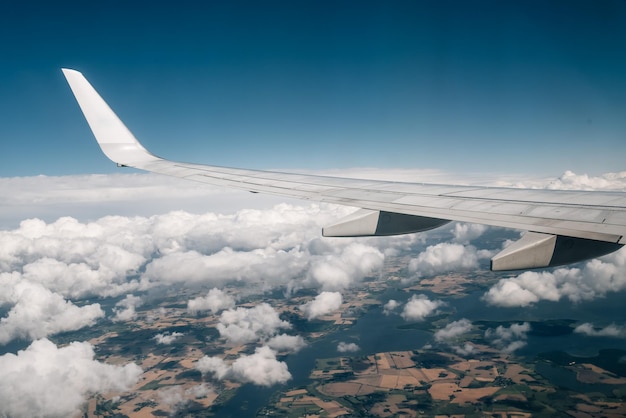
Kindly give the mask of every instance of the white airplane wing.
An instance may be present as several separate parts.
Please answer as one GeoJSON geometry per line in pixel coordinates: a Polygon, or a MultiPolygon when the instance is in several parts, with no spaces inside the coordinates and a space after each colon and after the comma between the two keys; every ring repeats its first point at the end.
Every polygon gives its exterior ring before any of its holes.
{"type": "Polygon", "coordinates": [[[607,254],[621,248],[626,242],[626,192],[565,191],[462,186],[367,180],[230,168],[171,161],[155,156],[142,146],[80,72],[69,69],[62,70],[97,141],[105,155],[117,164],[204,183],[278,195],[358,207],[363,209],[323,229],[324,236],[375,236],[411,233],[431,229],[451,221],[460,221],[526,230],[521,239],[506,248],[492,259],[492,270],[508,270],[547,267],[571,263],[607,254]]]}

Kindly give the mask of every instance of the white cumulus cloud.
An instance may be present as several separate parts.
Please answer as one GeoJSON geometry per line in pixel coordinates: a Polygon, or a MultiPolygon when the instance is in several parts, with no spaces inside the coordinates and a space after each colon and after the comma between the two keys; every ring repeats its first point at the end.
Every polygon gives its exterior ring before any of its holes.
{"type": "Polygon", "coordinates": [[[330,313],[340,308],[343,301],[341,293],[337,292],[331,292],[325,291],[316,296],[314,299],[299,307],[304,313],[308,320],[311,320],[330,313]]]}
{"type": "Polygon", "coordinates": [[[527,334],[531,328],[529,322],[525,322],[520,324],[513,324],[509,327],[499,326],[495,329],[487,329],[485,332],[485,338],[491,340],[494,345],[506,353],[511,353],[526,345],[527,334]]]}
{"type": "Polygon", "coordinates": [[[88,304],[80,307],[65,299],[60,295],[45,288],[40,284],[23,280],[9,284],[16,276],[3,274],[0,278],[0,288],[9,287],[11,292],[3,294],[0,298],[6,304],[12,305],[6,317],[0,319],[0,344],[5,344],[15,339],[37,339],[61,332],[75,330],[94,325],[98,319],[104,317],[104,313],[99,304],[88,304]]]}
{"type": "Polygon", "coordinates": [[[586,262],[582,268],[559,268],[552,271],[544,271],[540,272],[528,271],[512,278],[502,279],[484,294],[483,299],[489,304],[506,307],[529,306],[542,300],[557,301],[566,298],[573,302],[578,302],[603,297],[608,293],[626,290],[626,251],[623,249],[617,252],[604,257],[586,262]]]}
{"type": "Polygon", "coordinates": [[[131,295],[127,295],[124,299],[116,303],[115,307],[113,310],[115,316],[111,319],[115,322],[120,322],[131,321],[136,319],[137,315],[136,308],[143,304],[142,298],[137,296],[131,295]]]}
{"type": "Polygon", "coordinates": [[[339,254],[331,254],[313,261],[309,270],[308,275],[311,282],[320,286],[323,290],[332,291],[342,290],[350,287],[360,280],[380,270],[383,264],[384,256],[380,250],[370,246],[355,242],[350,244],[343,248],[338,247],[339,254]]]}
{"type": "Polygon", "coordinates": [[[394,312],[401,304],[401,303],[393,299],[391,299],[386,303],[384,304],[383,308],[383,312],[386,316],[394,312]]]}
{"type": "Polygon", "coordinates": [[[266,303],[262,303],[252,308],[245,308],[241,307],[234,309],[227,310],[222,312],[217,328],[221,336],[232,343],[249,343],[274,336],[281,329],[288,329],[292,327],[288,322],[280,319],[278,314],[273,307],[266,303]]]}
{"type": "Polygon", "coordinates": [[[481,224],[461,223],[455,223],[453,231],[454,237],[454,242],[462,244],[467,244],[472,241],[480,237],[488,230],[487,226],[481,224]]]}
{"type": "Polygon", "coordinates": [[[339,342],[338,346],[337,347],[337,351],[341,353],[349,353],[356,352],[360,350],[360,347],[355,343],[339,342]]]}
{"type": "Polygon", "coordinates": [[[293,336],[285,334],[281,334],[271,338],[267,340],[266,345],[272,349],[278,352],[290,352],[295,353],[299,351],[306,346],[305,340],[300,336],[293,336]]]}
{"type": "Polygon", "coordinates": [[[574,330],[574,332],[589,336],[596,337],[626,338],[626,327],[617,325],[613,323],[602,328],[597,328],[591,323],[584,323],[577,326],[574,330]]]}
{"type": "Polygon", "coordinates": [[[455,243],[440,243],[429,246],[415,258],[410,261],[409,266],[409,271],[419,276],[430,276],[445,272],[452,271],[475,269],[478,267],[479,260],[490,256],[489,251],[480,251],[474,246],[455,243]]]}
{"type": "Polygon", "coordinates": [[[291,379],[291,375],[285,362],[277,361],[275,352],[267,346],[257,347],[254,354],[241,356],[230,364],[218,357],[213,357],[205,356],[199,360],[196,365],[197,369],[204,374],[211,373],[217,380],[230,379],[246,383],[251,383],[261,386],[271,386],[278,383],[284,383],[291,379]]]}
{"type": "Polygon", "coordinates": [[[212,288],[207,294],[206,296],[198,297],[188,301],[187,308],[189,312],[194,314],[199,312],[208,311],[215,314],[222,310],[233,308],[235,305],[235,299],[218,288],[212,288]]]}
{"type": "Polygon", "coordinates": [[[160,333],[154,336],[153,338],[158,344],[167,345],[171,344],[185,334],[178,332],[173,332],[171,333],[160,333]]]}
{"type": "Polygon", "coordinates": [[[123,366],[110,365],[94,360],[94,349],[88,342],[74,342],[65,347],[60,348],[46,339],[35,341],[26,349],[15,354],[7,354],[0,356],[0,416],[21,417],[66,417],[76,415],[90,393],[105,393],[113,390],[124,391],[132,387],[138,380],[142,372],[141,368],[132,362],[123,366]]]}
{"type": "Polygon", "coordinates": [[[430,300],[427,296],[422,294],[423,295],[414,295],[409,299],[405,305],[401,316],[408,321],[422,321],[427,317],[436,313],[438,308],[446,304],[440,300],[430,300]]]}
{"type": "Polygon", "coordinates": [[[454,321],[446,325],[446,327],[435,332],[434,336],[435,340],[439,341],[443,341],[447,340],[454,339],[468,332],[472,329],[472,324],[470,320],[464,318],[457,321],[454,321]]]}

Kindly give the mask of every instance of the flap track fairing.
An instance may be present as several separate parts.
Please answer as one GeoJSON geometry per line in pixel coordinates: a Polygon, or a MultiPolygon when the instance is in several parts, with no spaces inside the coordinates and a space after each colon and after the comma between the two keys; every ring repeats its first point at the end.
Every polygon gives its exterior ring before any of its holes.
{"type": "Polygon", "coordinates": [[[322,233],[324,237],[349,237],[372,236],[386,236],[413,233],[429,230],[440,226],[450,222],[449,220],[411,215],[382,211],[376,211],[364,209],[360,209],[344,218],[338,222],[330,226],[323,228],[322,233]]]}
{"type": "Polygon", "coordinates": [[[602,256],[615,251],[622,247],[622,244],[588,239],[532,232],[527,232],[518,240],[493,257],[491,261],[491,270],[498,271],[517,270],[550,267],[568,264],[602,256]]]}

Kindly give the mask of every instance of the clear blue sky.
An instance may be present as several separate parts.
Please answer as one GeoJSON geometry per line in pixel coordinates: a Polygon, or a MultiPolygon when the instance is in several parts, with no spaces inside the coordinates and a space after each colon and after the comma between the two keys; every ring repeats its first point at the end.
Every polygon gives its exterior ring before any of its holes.
{"type": "Polygon", "coordinates": [[[320,169],[350,167],[381,167],[434,168],[457,171],[560,175],[566,169],[593,174],[626,169],[626,0],[481,1],[221,1],[131,2],[114,0],[103,2],[0,2],[0,142],[0,176],[51,175],[112,172],[118,170],[101,155],[61,73],[61,66],[81,70],[140,140],[158,155],[194,162],[261,168],[320,169]]]}

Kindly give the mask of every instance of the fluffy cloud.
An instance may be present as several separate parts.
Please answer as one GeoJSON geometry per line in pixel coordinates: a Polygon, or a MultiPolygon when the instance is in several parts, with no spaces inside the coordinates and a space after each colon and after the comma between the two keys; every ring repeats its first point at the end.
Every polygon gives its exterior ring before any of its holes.
{"type": "Polygon", "coordinates": [[[316,296],[315,299],[301,306],[300,308],[304,313],[308,320],[311,320],[327,314],[339,309],[343,301],[341,293],[337,292],[329,292],[325,291],[316,296]]]}
{"type": "Polygon", "coordinates": [[[257,347],[254,354],[250,355],[244,355],[235,360],[231,365],[227,363],[219,357],[212,357],[206,356],[197,361],[196,368],[204,374],[211,373],[217,380],[230,379],[246,383],[252,383],[261,386],[271,386],[277,383],[284,383],[291,379],[291,375],[288,370],[286,363],[277,360],[275,353],[267,346],[257,347]]]}
{"type": "Polygon", "coordinates": [[[59,348],[47,339],[34,341],[27,349],[17,353],[0,356],[0,367],[2,378],[0,382],[0,415],[15,417],[64,417],[76,415],[89,394],[114,390],[121,391],[127,390],[137,382],[143,370],[133,363],[122,366],[108,365],[94,360],[94,352],[91,344],[75,342],[65,347],[59,348]]]}
{"type": "Polygon", "coordinates": [[[186,404],[192,399],[197,399],[205,397],[214,392],[213,389],[204,384],[201,384],[185,389],[181,385],[169,386],[159,389],[158,396],[161,403],[167,405],[172,412],[171,415],[175,415],[175,412],[185,407],[186,404]]]}
{"type": "Polygon", "coordinates": [[[470,343],[466,343],[461,346],[452,346],[452,348],[458,355],[463,356],[470,356],[476,352],[476,350],[475,346],[470,343]]]}
{"type": "Polygon", "coordinates": [[[393,299],[390,299],[383,307],[383,312],[386,316],[390,314],[398,308],[401,304],[401,303],[393,299]]]}
{"type": "Polygon", "coordinates": [[[556,179],[552,178],[517,180],[514,181],[503,179],[498,180],[493,184],[497,186],[523,188],[549,189],[560,190],[605,190],[626,191],[626,172],[607,173],[597,176],[590,176],[586,174],[577,174],[569,170],[556,179]]]}
{"type": "Polygon", "coordinates": [[[526,322],[519,324],[513,324],[509,327],[499,326],[495,329],[487,329],[485,332],[485,338],[491,340],[494,345],[506,353],[511,353],[520,348],[526,345],[527,334],[530,330],[530,324],[526,322]]]}
{"type": "Polygon", "coordinates": [[[230,248],[225,248],[213,254],[206,255],[194,250],[182,252],[175,252],[153,260],[148,264],[142,281],[143,287],[150,287],[160,283],[208,283],[219,284],[231,281],[244,281],[252,283],[258,283],[266,279],[278,278],[286,281],[297,276],[301,276],[307,267],[307,260],[297,248],[289,251],[277,250],[271,248],[257,249],[250,251],[236,251],[230,248]]]}
{"type": "Polygon", "coordinates": [[[437,300],[434,301],[429,299],[424,295],[413,295],[405,305],[401,316],[408,321],[423,321],[428,316],[435,314],[438,308],[445,304],[443,301],[437,300]]]}
{"type": "Polygon", "coordinates": [[[24,280],[11,283],[17,276],[2,274],[0,278],[0,288],[10,288],[10,293],[4,293],[0,298],[4,303],[13,305],[9,311],[7,317],[0,319],[0,344],[5,344],[16,338],[29,339],[37,339],[61,332],[74,330],[93,325],[97,319],[104,317],[104,312],[98,303],[80,307],[66,300],[60,295],[52,292],[41,285],[24,280]]]}
{"type": "MultiPolygon", "coordinates": [[[[0,268],[4,271],[11,271],[20,273],[24,279],[41,284],[52,291],[67,297],[77,298],[94,295],[103,296],[112,296],[121,294],[136,286],[136,282],[130,284],[126,276],[133,275],[146,259],[150,244],[146,239],[141,240],[129,239],[125,226],[133,221],[127,218],[107,217],[94,222],[83,224],[72,218],[64,217],[50,224],[37,219],[23,220],[18,229],[11,231],[0,231],[0,240],[7,243],[0,252],[0,268]]],[[[132,225],[130,231],[141,230],[142,225],[132,225]]]]}
{"type": "Polygon", "coordinates": [[[233,308],[235,305],[235,299],[218,288],[213,288],[203,297],[198,297],[188,301],[187,310],[193,314],[204,311],[209,311],[214,314],[222,310],[233,308]]]}
{"type": "Polygon", "coordinates": [[[456,243],[463,244],[467,244],[483,235],[485,231],[487,231],[488,227],[484,225],[480,224],[455,223],[453,228],[454,240],[456,243]]]}
{"type": "Polygon", "coordinates": [[[115,322],[121,322],[134,320],[137,317],[136,308],[143,304],[142,298],[132,295],[127,295],[124,299],[116,303],[115,307],[113,310],[115,316],[111,319],[115,322]]]}
{"type": "Polygon", "coordinates": [[[356,343],[352,343],[340,342],[339,343],[337,347],[337,351],[341,353],[349,353],[356,352],[360,350],[360,348],[356,343]]]}
{"type": "Polygon", "coordinates": [[[472,324],[470,320],[464,318],[458,321],[454,321],[446,325],[446,327],[435,332],[434,337],[436,341],[442,341],[454,339],[468,332],[472,329],[472,324]]]}
{"type": "Polygon", "coordinates": [[[167,345],[171,344],[176,340],[184,335],[185,334],[177,332],[173,332],[171,333],[161,333],[154,336],[153,339],[159,344],[167,345]]]}
{"type": "Polygon", "coordinates": [[[605,337],[622,338],[626,338],[626,327],[617,325],[613,323],[603,328],[596,328],[593,324],[589,323],[583,323],[575,328],[574,332],[589,336],[596,337],[605,337]]]}
{"type": "Polygon", "coordinates": [[[304,340],[301,336],[293,336],[285,334],[281,334],[269,339],[265,344],[272,349],[278,352],[291,352],[295,353],[299,351],[306,346],[306,342],[304,340]]]}
{"type": "Polygon", "coordinates": [[[375,248],[359,243],[352,243],[341,250],[339,254],[329,255],[313,262],[308,272],[309,278],[312,282],[318,285],[324,290],[334,291],[346,289],[351,286],[356,282],[381,269],[384,259],[384,254],[375,248]]]}
{"type": "Polygon", "coordinates": [[[476,269],[480,259],[489,257],[491,254],[487,251],[479,251],[474,246],[455,243],[440,243],[426,247],[426,250],[410,261],[409,266],[409,271],[419,276],[430,276],[449,271],[476,269]]]}
{"type": "MultiPolygon", "coordinates": [[[[311,266],[330,262],[335,268],[345,271],[351,280],[357,280],[377,265],[382,256],[374,247],[358,245],[350,248],[351,240],[337,241],[339,245],[329,245],[320,252],[313,252],[308,244],[319,239],[321,226],[346,213],[348,208],[315,205],[299,206],[281,204],[266,210],[244,210],[228,215],[209,213],[198,215],[180,211],[146,217],[107,216],[90,222],[81,222],[74,218],[64,217],[50,223],[37,219],[23,220],[17,229],[0,231],[0,239],[3,243],[0,253],[0,272],[15,273],[66,297],[74,298],[118,296],[135,290],[176,283],[221,283],[234,280],[246,280],[253,284],[263,284],[271,286],[285,285],[292,280],[304,281],[311,266]],[[362,256],[364,261],[360,267],[355,260],[362,256]]],[[[323,286],[324,277],[320,276],[318,286],[323,286]]]]}
{"type": "Polygon", "coordinates": [[[292,327],[288,322],[280,319],[278,314],[268,303],[262,303],[252,308],[239,308],[227,310],[222,312],[217,328],[221,336],[232,343],[249,343],[274,336],[281,329],[288,329],[292,327]]]}
{"type": "Polygon", "coordinates": [[[546,187],[550,189],[567,190],[626,190],[626,171],[615,173],[606,173],[599,176],[590,176],[586,174],[579,175],[569,170],[556,180],[553,181],[546,187]]]}
{"type": "Polygon", "coordinates": [[[543,271],[539,272],[527,271],[516,277],[512,278],[502,279],[487,292],[483,297],[486,302],[493,305],[509,307],[528,306],[541,300],[558,301],[562,298],[567,298],[573,302],[578,302],[605,296],[609,292],[616,292],[626,289],[626,251],[623,249],[617,252],[604,257],[586,262],[583,268],[560,268],[553,271],[543,271]]]}
{"type": "Polygon", "coordinates": [[[187,402],[182,386],[178,385],[176,386],[172,386],[161,388],[158,392],[158,397],[162,404],[167,405],[173,412],[183,407],[187,402]]]}

